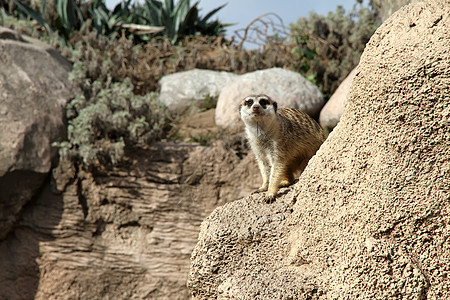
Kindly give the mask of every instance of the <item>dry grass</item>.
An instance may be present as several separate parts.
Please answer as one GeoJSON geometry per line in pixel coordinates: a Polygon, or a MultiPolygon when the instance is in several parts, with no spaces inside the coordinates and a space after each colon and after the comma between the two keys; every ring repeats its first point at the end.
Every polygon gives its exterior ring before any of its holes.
{"type": "Polygon", "coordinates": [[[88,69],[88,76],[94,80],[100,77],[111,76],[113,81],[121,81],[129,76],[135,88],[134,93],[142,95],[158,89],[158,80],[164,75],[196,68],[232,72],[240,74],[266,68],[277,67],[291,68],[293,59],[291,45],[272,44],[261,50],[252,50],[240,49],[222,37],[198,37],[187,39],[180,45],[172,45],[166,38],[159,38],[144,45],[133,45],[132,41],[126,39],[112,40],[91,33],[82,37],[76,45],[76,54],[72,56],[72,60],[84,62],[88,69]]]}

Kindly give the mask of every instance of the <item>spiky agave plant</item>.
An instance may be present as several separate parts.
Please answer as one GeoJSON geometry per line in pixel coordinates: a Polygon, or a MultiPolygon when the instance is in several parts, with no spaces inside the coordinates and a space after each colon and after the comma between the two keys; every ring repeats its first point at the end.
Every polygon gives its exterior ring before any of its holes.
{"type": "Polygon", "coordinates": [[[220,9],[222,9],[225,5],[216,8],[202,17],[199,14],[198,2],[191,6],[190,0],[180,0],[175,4],[173,0],[166,0],[162,1],[152,0],[146,0],[143,5],[140,11],[142,18],[148,22],[148,25],[157,26],[164,26],[165,30],[161,33],[166,36],[174,43],[184,36],[204,35],[211,36],[216,36],[224,34],[226,26],[230,24],[223,24],[218,21],[209,21],[220,9]]]}
{"type": "Polygon", "coordinates": [[[55,0],[56,11],[51,16],[47,8],[48,4],[45,0],[39,3],[39,10],[35,10],[28,5],[26,0],[13,0],[21,14],[37,21],[50,34],[57,33],[67,41],[72,33],[81,29],[83,25],[87,22],[93,26],[99,34],[114,37],[125,35],[133,37],[135,41],[148,41],[152,36],[141,37],[126,29],[128,24],[165,27],[160,34],[169,38],[173,44],[186,36],[202,35],[211,36],[216,36],[224,34],[226,26],[231,24],[223,24],[216,20],[211,22],[211,19],[225,4],[213,10],[202,17],[199,13],[198,2],[191,5],[190,0],[180,0],[175,4],[173,0],[158,1],[154,0],[145,0],[144,4],[134,3],[130,0],[125,0],[115,6],[112,11],[107,8],[104,0],[95,0],[87,2],[79,0],[55,0]]]}

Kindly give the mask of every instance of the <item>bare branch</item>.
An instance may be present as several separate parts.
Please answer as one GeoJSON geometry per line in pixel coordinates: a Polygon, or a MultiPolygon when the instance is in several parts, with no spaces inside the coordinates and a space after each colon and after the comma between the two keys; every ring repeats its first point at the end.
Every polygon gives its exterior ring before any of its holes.
{"type": "Polygon", "coordinates": [[[238,48],[242,48],[244,42],[247,42],[261,46],[267,44],[271,44],[283,42],[288,36],[288,28],[284,24],[281,18],[277,14],[270,12],[272,13],[267,13],[260,16],[251,21],[244,29],[239,29],[234,32],[240,40],[238,44],[238,48]]]}

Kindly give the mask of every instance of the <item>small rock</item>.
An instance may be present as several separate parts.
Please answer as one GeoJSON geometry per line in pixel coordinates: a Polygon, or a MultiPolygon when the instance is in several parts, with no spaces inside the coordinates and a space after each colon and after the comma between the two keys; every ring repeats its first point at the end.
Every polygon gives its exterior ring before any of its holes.
{"type": "Polygon", "coordinates": [[[208,96],[212,98],[217,98],[224,86],[234,80],[238,75],[232,73],[198,69],[194,69],[188,71],[180,72],[164,76],[159,82],[161,87],[160,96],[160,101],[164,103],[172,113],[178,114],[182,113],[192,106],[203,100],[208,96]]]}

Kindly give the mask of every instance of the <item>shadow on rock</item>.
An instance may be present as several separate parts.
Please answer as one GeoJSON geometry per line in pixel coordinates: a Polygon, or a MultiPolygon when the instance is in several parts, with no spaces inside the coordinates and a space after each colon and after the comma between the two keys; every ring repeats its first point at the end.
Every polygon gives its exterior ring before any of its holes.
{"type": "Polygon", "coordinates": [[[39,263],[41,255],[40,248],[42,243],[46,243],[54,239],[53,231],[60,221],[63,209],[62,195],[51,191],[50,179],[47,179],[45,185],[37,196],[23,207],[21,212],[4,240],[0,241],[0,286],[1,295],[0,299],[34,299],[39,284],[40,276],[39,263]]]}

